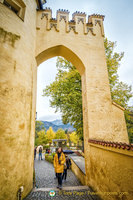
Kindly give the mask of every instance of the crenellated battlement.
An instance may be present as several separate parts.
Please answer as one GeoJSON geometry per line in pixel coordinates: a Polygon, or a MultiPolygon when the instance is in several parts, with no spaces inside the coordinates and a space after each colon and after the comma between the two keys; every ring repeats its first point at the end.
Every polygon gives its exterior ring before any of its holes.
{"type": "Polygon", "coordinates": [[[60,9],[56,11],[59,13],[65,14],[69,14],[69,11],[64,9],[60,9]]]}
{"type": "Polygon", "coordinates": [[[61,24],[64,19],[65,25],[65,29],[66,33],[68,33],[72,31],[74,31],[75,34],[82,33],[87,36],[90,32],[94,37],[96,35],[95,30],[98,24],[101,30],[101,35],[104,36],[104,32],[103,25],[104,16],[99,14],[95,14],[89,15],[87,21],[86,20],[86,13],[77,11],[72,14],[72,20],[69,20],[69,11],[67,10],[61,9],[57,10],[56,17],[57,18],[52,18],[52,11],[51,9],[46,7],[43,11],[38,11],[39,15],[39,16],[37,20],[37,29],[39,29],[39,20],[45,20],[46,22],[46,30],[49,31],[53,29],[54,28],[57,32],[61,31],[61,24]]]}
{"type": "Polygon", "coordinates": [[[83,18],[86,17],[86,13],[84,12],[85,13],[77,11],[72,14],[72,19],[75,20],[75,17],[79,17],[83,18]]]}

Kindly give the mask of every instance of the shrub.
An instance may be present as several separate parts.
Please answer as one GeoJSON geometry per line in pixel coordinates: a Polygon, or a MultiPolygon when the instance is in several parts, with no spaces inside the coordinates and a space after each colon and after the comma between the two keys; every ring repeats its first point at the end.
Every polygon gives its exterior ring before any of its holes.
{"type": "Polygon", "coordinates": [[[54,152],[51,154],[53,157],[53,159],[56,153],[54,152]]]}
{"type": "Polygon", "coordinates": [[[53,155],[45,154],[45,160],[53,164],[53,155]]]}

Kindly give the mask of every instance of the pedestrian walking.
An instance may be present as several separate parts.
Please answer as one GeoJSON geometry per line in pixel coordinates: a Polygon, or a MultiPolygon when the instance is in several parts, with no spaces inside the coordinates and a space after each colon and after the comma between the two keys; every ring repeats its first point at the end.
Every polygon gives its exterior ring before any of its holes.
{"type": "Polygon", "coordinates": [[[39,161],[41,157],[41,160],[43,160],[42,157],[42,147],[40,147],[39,150],[39,161]]]}
{"type": "Polygon", "coordinates": [[[54,159],[54,168],[56,169],[58,180],[58,184],[57,188],[62,189],[62,174],[64,170],[65,156],[61,147],[59,147],[58,150],[59,151],[55,154],[54,159]]]}
{"type": "Polygon", "coordinates": [[[71,159],[67,156],[66,160],[67,168],[68,169],[72,168],[71,167],[71,159]]]}
{"type": "Polygon", "coordinates": [[[34,150],[34,161],[36,158],[37,147],[35,147],[34,150]]]}
{"type": "Polygon", "coordinates": [[[67,175],[67,169],[69,169],[71,165],[71,162],[68,156],[66,154],[65,156],[65,160],[66,158],[64,165],[64,170],[62,178],[62,180],[66,181],[67,175]]]}
{"type": "MultiPolygon", "coordinates": [[[[54,179],[55,179],[59,178],[57,176],[57,170],[56,166],[54,166],[55,170],[55,175],[54,179]]],[[[57,147],[55,152],[58,153],[58,149],[57,147]]],[[[53,157],[53,161],[54,159],[55,154],[53,157]]]]}

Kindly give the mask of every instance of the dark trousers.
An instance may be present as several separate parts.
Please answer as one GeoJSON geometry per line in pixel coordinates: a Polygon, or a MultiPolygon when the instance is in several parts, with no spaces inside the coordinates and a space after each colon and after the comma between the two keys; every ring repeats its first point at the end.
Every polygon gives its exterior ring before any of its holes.
{"type": "Polygon", "coordinates": [[[58,177],[57,173],[56,172],[55,175],[57,179],[58,177]]]}
{"type": "Polygon", "coordinates": [[[66,181],[67,173],[67,169],[64,169],[63,176],[62,175],[62,180],[65,179],[66,181]]]}
{"type": "Polygon", "coordinates": [[[42,161],[42,153],[39,153],[39,161],[41,159],[42,161]]]}
{"type": "Polygon", "coordinates": [[[58,185],[62,186],[62,173],[57,173],[58,181],[58,185]]]}

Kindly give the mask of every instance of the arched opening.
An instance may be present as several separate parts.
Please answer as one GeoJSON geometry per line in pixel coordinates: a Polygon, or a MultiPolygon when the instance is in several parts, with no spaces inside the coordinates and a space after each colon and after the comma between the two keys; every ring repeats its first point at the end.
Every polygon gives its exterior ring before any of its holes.
{"type": "MultiPolygon", "coordinates": [[[[57,45],[59,46],[48,48],[50,49],[47,49],[40,53],[36,58],[37,64],[38,66],[45,61],[51,58],[58,56],[60,56],[64,58],[73,64],[76,68],[80,74],[81,76],[81,80],[84,73],[84,69],[85,69],[84,65],[81,60],[76,54],[66,47],[62,45],[57,45]]],[[[82,167],[84,168],[82,168],[85,174],[85,160],[83,161],[82,159],[82,167]],[[84,165],[83,167],[83,163],[84,161],[84,165]]],[[[79,163],[78,163],[79,165],[81,164],[79,163]]],[[[75,158],[76,160],[76,157],[75,158]]]]}
{"type": "Polygon", "coordinates": [[[46,60],[49,59],[53,57],[60,56],[64,57],[65,59],[69,61],[76,67],[80,74],[81,75],[82,75],[85,69],[83,62],[81,60],[74,52],[63,45],[56,45],[58,46],[51,47],[45,50],[38,55],[36,56],[37,66],[39,65],[46,60]]]}

